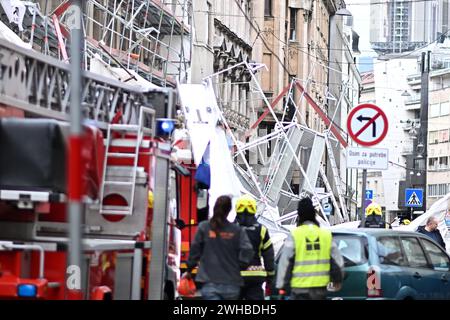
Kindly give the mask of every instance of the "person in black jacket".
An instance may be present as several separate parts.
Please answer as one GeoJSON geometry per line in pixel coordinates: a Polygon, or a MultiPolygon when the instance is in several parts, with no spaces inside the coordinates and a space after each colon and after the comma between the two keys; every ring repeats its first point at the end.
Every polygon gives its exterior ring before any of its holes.
{"type": "Polygon", "coordinates": [[[193,242],[190,249],[190,254],[187,263],[187,272],[182,276],[190,278],[192,270],[199,264],[199,269],[196,278],[197,282],[203,283],[201,290],[202,297],[206,300],[235,300],[239,298],[241,287],[244,283],[239,271],[245,268],[249,265],[254,254],[253,249],[245,230],[238,225],[228,221],[227,217],[232,207],[232,202],[230,197],[226,196],[220,196],[215,203],[213,217],[208,221],[204,221],[200,223],[193,242]]]}
{"type": "Polygon", "coordinates": [[[446,246],[444,241],[439,230],[437,229],[439,222],[438,218],[431,216],[433,217],[428,218],[426,225],[427,226],[419,226],[417,232],[421,233],[428,236],[429,237],[445,249],[446,249],[446,246]]]}
{"type": "Polygon", "coordinates": [[[270,236],[266,227],[257,222],[255,215],[257,210],[256,200],[251,195],[243,195],[237,200],[236,207],[236,222],[245,229],[253,247],[254,253],[250,266],[240,272],[244,279],[244,285],[241,291],[241,299],[250,300],[264,300],[263,282],[266,282],[266,287],[270,288],[271,286],[274,274],[274,251],[270,236]],[[262,265],[261,258],[263,259],[264,265],[262,265]]]}

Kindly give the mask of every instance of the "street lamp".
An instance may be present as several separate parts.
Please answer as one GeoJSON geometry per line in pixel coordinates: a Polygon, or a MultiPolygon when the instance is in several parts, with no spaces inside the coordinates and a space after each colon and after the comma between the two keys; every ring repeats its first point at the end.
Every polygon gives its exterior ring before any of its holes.
{"type": "Polygon", "coordinates": [[[403,90],[405,91],[400,95],[406,97],[411,97],[411,95],[407,90],[403,90]]]}
{"type": "Polygon", "coordinates": [[[346,8],[344,4],[344,7],[343,7],[336,11],[335,15],[342,16],[352,16],[352,13],[348,10],[346,8]]]}

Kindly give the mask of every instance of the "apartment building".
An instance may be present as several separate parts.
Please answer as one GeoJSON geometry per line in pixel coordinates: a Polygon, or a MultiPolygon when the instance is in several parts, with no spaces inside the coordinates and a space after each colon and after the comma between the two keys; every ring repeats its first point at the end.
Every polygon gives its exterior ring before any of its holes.
{"type": "Polygon", "coordinates": [[[430,75],[429,100],[428,127],[427,162],[427,209],[440,198],[450,192],[450,120],[450,68],[444,68],[444,69],[432,71],[430,75]]]}
{"type": "Polygon", "coordinates": [[[370,8],[371,8],[370,22],[371,30],[370,41],[374,50],[381,54],[399,53],[413,50],[426,44],[435,41],[441,34],[447,34],[449,23],[449,15],[450,11],[448,0],[426,1],[403,1],[389,0],[383,1],[375,0],[371,0],[370,8]]]}
{"type": "Polygon", "coordinates": [[[193,0],[193,41],[192,54],[194,58],[191,65],[191,75],[190,82],[199,84],[204,78],[227,69],[231,69],[212,78],[222,110],[227,121],[238,137],[242,137],[249,128],[251,121],[256,121],[256,114],[251,112],[255,98],[251,91],[250,85],[251,75],[242,65],[236,68],[231,68],[243,62],[262,62],[262,49],[255,23],[255,17],[263,15],[263,7],[254,1],[248,0],[241,1],[227,0],[193,0]]]}

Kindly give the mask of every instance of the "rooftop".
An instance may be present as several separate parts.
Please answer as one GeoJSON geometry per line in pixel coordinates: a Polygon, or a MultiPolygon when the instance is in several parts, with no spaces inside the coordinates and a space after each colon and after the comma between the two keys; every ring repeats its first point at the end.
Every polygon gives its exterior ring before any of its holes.
{"type": "Polygon", "coordinates": [[[375,81],[374,78],[374,73],[373,71],[369,71],[361,74],[361,84],[363,85],[376,82],[375,81]]]}

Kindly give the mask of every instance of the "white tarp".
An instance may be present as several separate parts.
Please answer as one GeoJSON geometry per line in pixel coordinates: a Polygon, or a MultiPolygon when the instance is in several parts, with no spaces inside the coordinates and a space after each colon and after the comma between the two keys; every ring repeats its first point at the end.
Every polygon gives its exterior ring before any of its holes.
{"type": "Polygon", "coordinates": [[[233,199],[233,208],[228,218],[232,222],[235,218],[234,203],[241,194],[243,187],[236,174],[233,164],[231,153],[225,131],[218,123],[220,112],[213,89],[210,83],[205,84],[178,84],[178,89],[187,127],[189,134],[195,165],[199,165],[209,145],[209,166],[211,179],[209,193],[210,217],[213,213],[214,204],[217,198],[222,195],[230,195],[233,199]]]}
{"type": "Polygon", "coordinates": [[[231,155],[228,145],[224,130],[220,127],[216,127],[214,134],[211,136],[210,145],[210,161],[211,183],[209,191],[210,215],[212,215],[213,205],[218,197],[222,195],[228,195],[233,197],[233,208],[228,218],[230,221],[234,221],[236,214],[234,209],[235,199],[241,195],[240,191],[242,187],[240,182],[235,172],[231,155]]]}
{"type": "Polygon", "coordinates": [[[18,0],[0,0],[0,4],[1,4],[8,19],[10,23],[14,23],[14,24],[18,25],[20,31],[23,31],[23,21],[26,10],[26,6],[25,5],[22,1],[18,0]]]}
{"type": "Polygon", "coordinates": [[[27,49],[31,49],[31,44],[29,44],[25,42],[18,36],[8,27],[3,23],[0,20],[0,40],[3,41],[7,41],[19,46],[27,49]]]}
{"type": "Polygon", "coordinates": [[[210,93],[205,85],[201,84],[178,84],[178,90],[185,118],[187,128],[189,132],[195,165],[199,165],[207,147],[212,135],[214,134],[216,125],[219,118],[217,113],[215,97],[213,101],[210,97],[210,93]]]}
{"type": "Polygon", "coordinates": [[[124,82],[125,80],[127,84],[132,85],[139,87],[144,90],[159,88],[158,86],[154,84],[142,77],[133,70],[126,70],[120,67],[112,67],[107,64],[101,60],[100,56],[97,54],[90,60],[90,71],[101,75],[107,77],[115,79],[124,82]]]}

